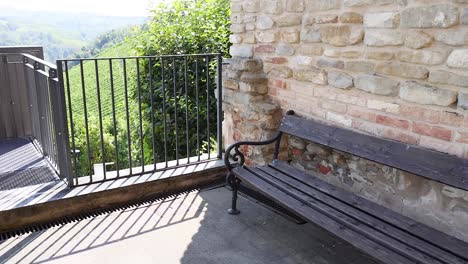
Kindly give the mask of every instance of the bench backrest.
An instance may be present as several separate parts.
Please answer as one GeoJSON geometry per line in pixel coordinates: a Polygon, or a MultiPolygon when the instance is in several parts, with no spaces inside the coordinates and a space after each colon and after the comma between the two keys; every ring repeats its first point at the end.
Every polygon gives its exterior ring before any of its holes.
{"type": "Polygon", "coordinates": [[[287,114],[283,120],[279,130],[284,133],[291,135],[357,156],[428,178],[448,185],[466,190],[468,190],[468,160],[447,154],[392,140],[380,138],[329,125],[298,117],[292,114],[287,114]]]}

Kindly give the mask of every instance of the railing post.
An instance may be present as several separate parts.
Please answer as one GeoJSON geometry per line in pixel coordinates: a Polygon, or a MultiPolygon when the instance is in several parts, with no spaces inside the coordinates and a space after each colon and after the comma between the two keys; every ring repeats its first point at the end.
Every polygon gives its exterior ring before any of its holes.
{"type": "Polygon", "coordinates": [[[220,159],[222,158],[223,150],[222,129],[222,124],[224,115],[222,105],[222,54],[218,54],[217,57],[217,141],[218,149],[217,158],[220,159]]]}
{"type": "Polygon", "coordinates": [[[51,101],[53,112],[53,118],[57,150],[58,155],[57,159],[60,177],[67,180],[70,187],[73,185],[73,177],[71,167],[71,159],[69,141],[68,124],[67,122],[65,97],[63,81],[63,70],[61,61],[57,61],[57,69],[49,69],[49,78],[51,101]]]}

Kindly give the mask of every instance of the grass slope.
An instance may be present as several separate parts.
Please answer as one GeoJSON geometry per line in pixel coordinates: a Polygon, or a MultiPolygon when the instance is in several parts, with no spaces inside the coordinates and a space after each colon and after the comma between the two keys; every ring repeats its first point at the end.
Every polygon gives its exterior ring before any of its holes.
{"type": "MultiPolygon", "coordinates": [[[[125,97],[123,61],[120,59],[112,60],[112,68],[110,66],[109,60],[99,60],[97,64],[98,69],[99,84],[96,79],[96,66],[95,61],[83,61],[83,72],[86,100],[87,118],[98,118],[99,111],[98,92],[98,83],[99,85],[100,99],[102,114],[104,118],[111,118],[113,113],[112,102],[111,77],[114,91],[115,110],[116,114],[125,112],[125,97]],[[111,69],[112,69],[112,78],[111,75],[111,69]]],[[[84,119],[85,114],[84,110],[83,95],[80,65],[77,65],[69,69],[69,78],[71,98],[71,104],[74,119],[84,119]]],[[[129,43],[123,42],[104,51],[96,57],[100,58],[131,56],[131,49],[129,43]]],[[[133,59],[126,62],[128,88],[129,92],[134,85],[133,81],[136,69],[136,63],[133,59]]]]}

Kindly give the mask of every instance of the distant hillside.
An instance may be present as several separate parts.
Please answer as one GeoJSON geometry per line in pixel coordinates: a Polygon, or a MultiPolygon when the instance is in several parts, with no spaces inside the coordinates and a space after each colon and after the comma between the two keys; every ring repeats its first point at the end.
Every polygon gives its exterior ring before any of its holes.
{"type": "Polygon", "coordinates": [[[10,9],[2,10],[0,17],[0,46],[25,45],[39,45],[44,47],[46,60],[53,61],[60,58],[65,58],[75,53],[79,52],[82,47],[88,45],[96,39],[99,35],[114,29],[118,29],[132,25],[140,25],[144,23],[147,18],[141,17],[123,17],[103,16],[88,14],[78,14],[51,12],[39,12],[10,9]]]}
{"type": "MultiPolygon", "coordinates": [[[[97,91],[95,69],[95,65],[94,61],[84,61],[83,66],[84,71],[85,87],[88,117],[98,118],[98,108],[97,91]]],[[[110,78],[110,67],[109,60],[100,60],[98,63],[100,92],[102,113],[104,117],[110,117],[112,114],[112,108],[110,78]]],[[[77,118],[83,119],[84,116],[80,66],[76,65],[69,70],[70,86],[72,102],[73,115],[77,118]]],[[[125,103],[123,65],[122,60],[113,60],[112,64],[114,91],[116,106],[116,112],[121,113],[125,111],[125,103]]],[[[105,50],[95,57],[99,58],[117,57],[132,56],[131,47],[127,42],[123,42],[105,50]]],[[[129,93],[134,84],[136,65],[135,61],[127,61],[127,77],[129,93]]]]}

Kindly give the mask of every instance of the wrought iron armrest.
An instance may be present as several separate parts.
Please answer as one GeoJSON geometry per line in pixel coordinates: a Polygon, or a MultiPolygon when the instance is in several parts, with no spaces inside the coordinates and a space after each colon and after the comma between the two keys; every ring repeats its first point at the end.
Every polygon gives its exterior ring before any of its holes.
{"type": "Polygon", "coordinates": [[[266,145],[276,142],[277,143],[275,153],[275,158],[276,158],[282,133],[281,132],[277,132],[277,134],[271,139],[263,141],[241,141],[234,144],[233,144],[226,149],[224,160],[225,165],[229,170],[230,171],[234,168],[239,166],[243,166],[245,161],[245,157],[244,155],[239,149],[240,146],[247,145],[255,146],[266,145]],[[231,164],[230,158],[237,164],[231,164]],[[235,152],[231,155],[232,150],[235,152]]]}

